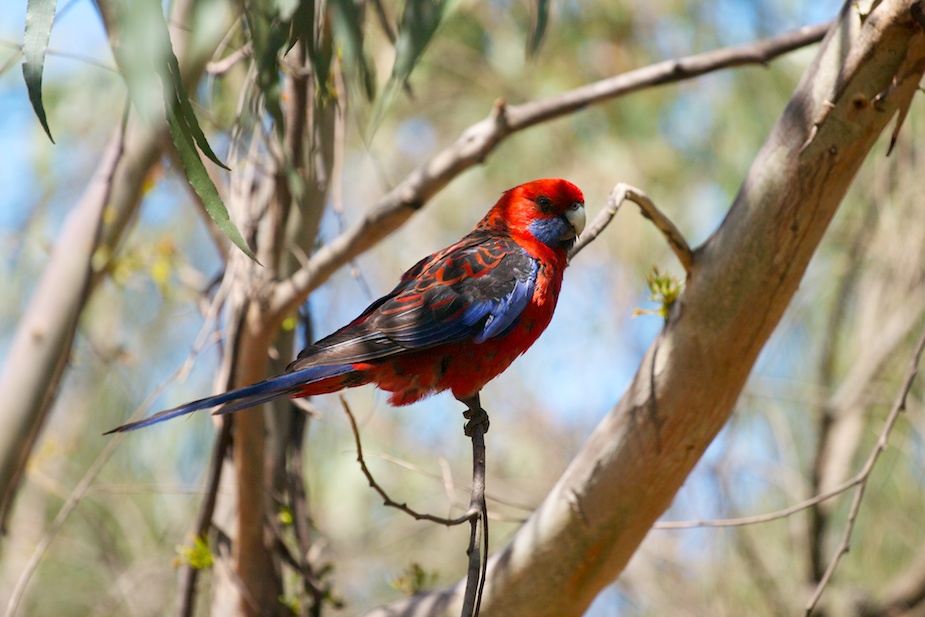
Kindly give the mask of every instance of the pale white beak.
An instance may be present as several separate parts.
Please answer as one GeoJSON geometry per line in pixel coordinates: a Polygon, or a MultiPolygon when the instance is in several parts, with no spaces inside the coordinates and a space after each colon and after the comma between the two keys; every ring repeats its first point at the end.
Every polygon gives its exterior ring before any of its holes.
{"type": "Polygon", "coordinates": [[[585,205],[579,202],[575,202],[565,213],[566,220],[567,220],[574,230],[574,236],[577,236],[584,230],[586,222],[585,205]]]}

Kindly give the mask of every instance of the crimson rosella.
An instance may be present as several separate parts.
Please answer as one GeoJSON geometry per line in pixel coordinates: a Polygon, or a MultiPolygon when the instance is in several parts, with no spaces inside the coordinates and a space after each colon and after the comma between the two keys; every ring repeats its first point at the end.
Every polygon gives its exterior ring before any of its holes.
{"type": "Polygon", "coordinates": [[[479,393],[484,385],[502,372],[535,342],[552,318],[560,290],[568,252],[585,225],[583,194],[574,184],[561,179],[539,179],[508,190],[471,232],[455,244],[424,258],[404,274],[395,289],[374,302],[352,322],[302,351],[285,373],[246,387],[192,402],[119,427],[110,432],[133,430],[201,409],[225,405],[214,413],[230,413],[285,396],[296,398],[333,392],[369,383],[391,393],[388,400],[392,405],[405,405],[446,389],[469,408],[464,416],[487,427],[487,415],[480,406],[479,393]]]}

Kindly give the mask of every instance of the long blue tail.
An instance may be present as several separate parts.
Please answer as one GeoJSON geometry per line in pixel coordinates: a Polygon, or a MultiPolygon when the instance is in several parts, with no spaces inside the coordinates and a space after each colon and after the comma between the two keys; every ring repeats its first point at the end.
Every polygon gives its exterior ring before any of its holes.
{"type": "Polygon", "coordinates": [[[119,432],[124,432],[142,428],[199,410],[210,408],[229,403],[215,413],[223,414],[232,413],[279,398],[297,393],[304,386],[321,380],[346,374],[354,370],[352,366],[348,365],[315,366],[285,373],[254,384],[224,393],[193,401],[177,407],[159,412],[142,420],[125,424],[104,433],[104,435],[119,432]]]}

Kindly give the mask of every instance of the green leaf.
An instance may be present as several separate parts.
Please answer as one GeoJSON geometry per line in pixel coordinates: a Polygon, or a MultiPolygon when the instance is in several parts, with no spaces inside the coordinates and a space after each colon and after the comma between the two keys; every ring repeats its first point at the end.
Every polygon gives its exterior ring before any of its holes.
{"type": "Polygon", "coordinates": [[[206,539],[200,536],[194,538],[192,545],[181,545],[176,547],[176,551],[180,562],[190,565],[193,569],[200,570],[209,568],[214,564],[214,559],[206,539]]]}
{"type": "Polygon", "coordinates": [[[537,0],[535,13],[533,15],[531,31],[528,39],[527,48],[528,57],[535,57],[537,54],[544,40],[549,18],[549,0],[537,0]]]}
{"type": "Polygon", "coordinates": [[[181,78],[179,63],[172,48],[168,29],[160,0],[123,0],[123,10],[119,11],[122,43],[117,49],[117,56],[134,105],[142,117],[150,117],[158,107],[151,100],[161,96],[168,126],[188,181],[203,203],[208,213],[222,232],[251,259],[258,261],[233,223],[199,155],[200,151],[218,165],[227,169],[212,150],[200,126],[181,78]]]}
{"type": "Polygon", "coordinates": [[[406,81],[439,27],[443,23],[448,3],[447,0],[407,0],[405,4],[396,45],[396,55],[391,78],[402,84],[406,81]]]}
{"type": "Polygon", "coordinates": [[[200,126],[183,83],[178,60],[173,50],[169,37],[168,27],[161,10],[155,11],[159,17],[157,29],[162,31],[162,40],[163,59],[159,61],[155,60],[157,69],[161,76],[166,108],[173,107],[179,111],[183,124],[203,154],[220,167],[227,170],[229,169],[217,156],[211,148],[200,126]]]}
{"type": "Polygon", "coordinates": [[[405,84],[448,13],[449,0],[407,0],[404,7],[398,37],[395,44],[396,55],[391,75],[382,94],[377,100],[365,138],[369,140],[384,116],[387,110],[393,103],[401,89],[405,84]]]}
{"type": "Polygon", "coordinates": [[[331,0],[334,29],[337,40],[340,45],[346,67],[353,77],[360,85],[368,101],[374,101],[376,94],[376,85],[373,65],[367,57],[363,47],[363,28],[361,12],[353,0],[331,0]]]}
{"type": "Polygon", "coordinates": [[[287,44],[290,30],[288,20],[281,19],[278,5],[268,0],[263,0],[245,5],[244,17],[251,39],[257,71],[257,86],[263,97],[264,107],[273,119],[278,136],[282,137],[284,130],[284,120],[281,102],[282,87],[280,83],[279,54],[287,44]]]}
{"type": "Polygon", "coordinates": [[[26,12],[23,51],[25,59],[23,66],[23,73],[30,101],[39,120],[50,140],[54,143],[47,120],[42,99],[42,78],[44,66],[44,62],[56,9],[56,0],[28,0],[26,12]]]}
{"type": "Polygon", "coordinates": [[[248,246],[235,225],[230,219],[226,208],[219,195],[200,158],[192,137],[185,122],[177,114],[173,107],[167,106],[167,119],[170,132],[176,147],[187,178],[194,190],[201,199],[207,211],[218,227],[232,242],[236,246],[250,258],[256,262],[256,257],[248,246]]]}

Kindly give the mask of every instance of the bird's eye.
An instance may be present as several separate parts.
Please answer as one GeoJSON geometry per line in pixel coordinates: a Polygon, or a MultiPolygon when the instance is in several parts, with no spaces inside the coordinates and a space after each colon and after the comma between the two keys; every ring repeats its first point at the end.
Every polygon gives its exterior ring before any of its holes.
{"type": "Polygon", "coordinates": [[[552,207],[552,202],[548,197],[544,196],[539,196],[535,201],[541,208],[542,210],[546,211],[552,207]]]}

